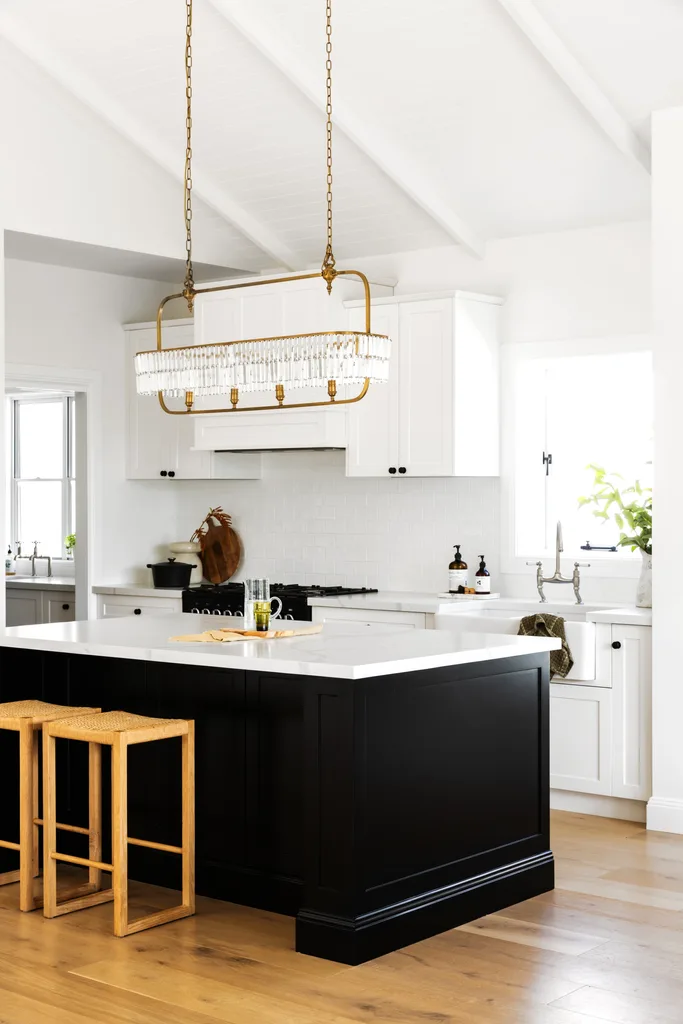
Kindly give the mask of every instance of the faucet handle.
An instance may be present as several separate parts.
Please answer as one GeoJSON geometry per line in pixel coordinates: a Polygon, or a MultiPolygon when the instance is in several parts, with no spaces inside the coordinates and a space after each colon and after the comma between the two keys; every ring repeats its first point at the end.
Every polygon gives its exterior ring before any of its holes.
{"type": "Polygon", "coordinates": [[[586,567],[591,567],[591,563],[586,563],[577,561],[573,563],[575,568],[586,567]]]}
{"type": "Polygon", "coordinates": [[[528,566],[534,566],[538,567],[543,565],[542,561],[538,560],[540,561],[527,561],[525,564],[528,566]]]}

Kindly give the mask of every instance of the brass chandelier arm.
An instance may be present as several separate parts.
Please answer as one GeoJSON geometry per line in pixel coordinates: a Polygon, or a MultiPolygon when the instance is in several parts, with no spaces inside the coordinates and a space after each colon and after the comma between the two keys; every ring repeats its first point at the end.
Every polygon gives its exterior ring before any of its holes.
{"type": "Polygon", "coordinates": [[[159,403],[164,412],[173,415],[199,415],[204,414],[211,415],[229,413],[270,411],[277,409],[300,409],[324,406],[338,406],[357,403],[366,395],[370,386],[370,379],[366,378],[359,393],[354,397],[343,399],[329,399],[325,401],[320,401],[297,403],[280,402],[276,401],[272,404],[260,406],[245,406],[239,409],[235,406],[206,409],[196,409],[191,407],[183,409],[171,409],[167,406],[162,392],[158,393],[159,403]]]}

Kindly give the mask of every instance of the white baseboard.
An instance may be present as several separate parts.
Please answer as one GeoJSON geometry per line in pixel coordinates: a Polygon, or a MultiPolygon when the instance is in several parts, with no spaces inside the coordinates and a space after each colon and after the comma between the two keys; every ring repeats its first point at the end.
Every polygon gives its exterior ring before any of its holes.
{"type": "Polygon", "coordinates": [[[647,805],[647,826],[648,830],[679,834],[683,834],[683,800],[663,797],[651,797],[647,805]]]}
{"type": "MultiPolygon", "coordinates": [[[[550,789],[550,805],[551,809],[612,818],[629,821],[645,823],[646,819],[646,802],[602,795],[588,794],[556,789],[550,789]]],[[[649,808],[648,804],[647,820],[649,829],[649,808]]],[[[683,803],[681,803],[681,813],[683,816],[683,803]]]]}

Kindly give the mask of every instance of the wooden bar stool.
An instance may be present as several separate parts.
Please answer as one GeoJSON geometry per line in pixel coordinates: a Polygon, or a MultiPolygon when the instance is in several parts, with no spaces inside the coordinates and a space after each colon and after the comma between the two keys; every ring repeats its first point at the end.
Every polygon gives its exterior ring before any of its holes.
{"type": "Polygon", "coordinates": [[[118,711],[63,719],[47,724],[43,731],[44,753],[44,914],[48,919],[108,901],[114,901],[114,935],[121,937],[195,914],[194,841],[194,721],[149,718],[118,711]],[[78,740],[94,745],[108,744],[112,749],[112,864],[102,863],[101,855],[79,858],[57,852],[55,749],[55,738],[78,740]],[[173,737],[182,737],[182,845],[177,847],[128,836],[127,805],[127,750],[130,745],[157,741],[173,737]],[[182,903],[178,906],[151,914],[130,922],[128,918],[128,844],[182,855],[182,903]],[[86,866],[92,870],[112,872],[112,888],[60,903],[57,899],[57,861],[86,866]]]}
{"type": "MultiPolygon", "coordinates": [[[[44,822],[39,816],[38,770],[39,733],[46,723],[76,715],[83,717],[100,712],[100,708],[73,707],[58,705],[35,700],[0,703],[0,729],[19,732],[20,819],[18,843],[0,839],[0,847],[18,852],[20,860],[19,870],[0,874],[0,886],[19,881],[19,905],[21,911],[29,912],[42,905],[43,900],[34,896],[34,878],[39,876],[39,828],[44,822]]],[[[101,821],[98,816],[100,775],[99,761],[100,747],[91,748],[90,763],[91,796],[94,788],[97,799],[91,799],[89,829],[56,823],[56,829],[89,835],[91,856],[95,856],[101,833],[101,821]]],[[[98,873],[90,872],[88,885],[80,888],[75,892],[92,892],[100,885],[98,873]]]]}

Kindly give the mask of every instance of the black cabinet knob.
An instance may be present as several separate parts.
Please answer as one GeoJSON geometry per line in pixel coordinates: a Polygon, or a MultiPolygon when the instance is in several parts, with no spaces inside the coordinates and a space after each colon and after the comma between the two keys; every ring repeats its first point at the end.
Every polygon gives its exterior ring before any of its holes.
{"type": "Polygon", "coordinates": [[[390,467],[388,470],[389,474],[393,474],[392,475],[396,474],[396,467],[390,467]]]}
{"type": "Polygon", "coordinates": [[[620,641],[613,641],[611,645],[614,650],[618,650],[621,649],[622,645],[620,641]]]}
{"type": "Polygon", "coordinates": [[[136,615],[140,615],[141,613],[141,609],[139,608],[135,608],[134,610],[134,614],[136,615]]]}
{"type": "Polygon", "coordinates": [[[168,477],[173,478],[176,476],[175,471],[169,471],[168,473],[168,477]]]}
{"type": "Polygon", "coordinates": [[[399,467],[399,468],[398,472],[401,474],[406,474],[407,470],[406,471],[406,467],[399,467]]]}
{"type": "Polygon", "coordinates": [[[166,470],[164,470],[160,471],[160,477],[165,477],[168,475],[166,470]]]}
{"type": "Polygon", "coordinates": [[[69,610],[70,606],[69,604],[63,604],[62,606],[62,610],[69,610]]]}

